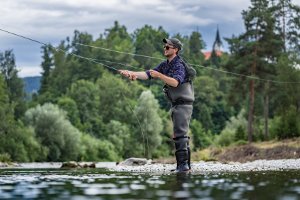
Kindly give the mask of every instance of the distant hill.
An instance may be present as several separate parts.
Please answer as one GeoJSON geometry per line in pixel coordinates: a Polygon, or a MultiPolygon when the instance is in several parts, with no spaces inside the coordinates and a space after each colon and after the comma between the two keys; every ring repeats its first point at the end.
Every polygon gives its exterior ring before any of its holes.
{"type": "Polygon", "coordinates": [[[24,90],[27,95],[30,95],[34,93],[37,93],[40,88],[40,86],[41,76],[35,76],[31,77],[26,77],[22,78],[24,82],[24,90]]]}

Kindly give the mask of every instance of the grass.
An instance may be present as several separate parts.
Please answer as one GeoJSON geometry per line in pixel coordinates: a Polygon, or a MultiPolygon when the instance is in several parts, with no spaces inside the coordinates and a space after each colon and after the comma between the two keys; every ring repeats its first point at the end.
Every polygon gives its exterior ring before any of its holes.
{"type": "Polygon", "coordinates": [[[244,162],[251,161],[259,159],[283,159],[300,158],[300,137],[298,138],[289,139],[283,140],[274,140],[262,142],[257,142],[249,144],[245,144],[241,142],[231,145],[227,147],[211,147],[197,151],[192,153],[191,159],[194,161],[219,161],[228,162],[233,161],[244,162]]]}

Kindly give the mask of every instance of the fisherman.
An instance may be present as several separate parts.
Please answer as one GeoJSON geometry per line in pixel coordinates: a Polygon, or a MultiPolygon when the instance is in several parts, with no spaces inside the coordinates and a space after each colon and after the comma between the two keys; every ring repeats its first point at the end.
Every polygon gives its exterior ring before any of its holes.
{"type": "Polygon", "coordinates": [[[164,55],[167,59],[151,70],[137,72],[125,70],[119,70],[120,73],[131,80],[137,80],[135,79],[145,80],[154,78],[159,79],[165,83],[163,90],[165,92],[166,96],[171,103],[171,116],[173,124],[173,138],[175,145],[175,154],[177,163],[176,172],[186,172],[191,169],[190,162],[190,153],[188,131],[193,108],[194,94],[193,86],[191,80],[196,74],[195,70],[186,64],[178,54],[180,50],[182,50],[182,42],[176,38],[171,38],[169,39],[163,38],[164,47],[164,55]]]}

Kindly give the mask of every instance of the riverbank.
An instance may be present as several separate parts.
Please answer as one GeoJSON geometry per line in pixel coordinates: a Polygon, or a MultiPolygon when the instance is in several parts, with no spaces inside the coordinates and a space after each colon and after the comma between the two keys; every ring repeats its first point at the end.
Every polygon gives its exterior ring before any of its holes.
{"type": "MultiPolygon", "coordinates": [[[[262,171],[272,171],[295,170],[300,170],[300,159],[282,159],[280,160],[259,160],[248,162],[243,163],[237,162],[233,162],[225,163],[214,161],[210,161],[206,162],[202,161],[198,162],[192,162],[192,168],[191,173],[195,174],[204,173],[211,173],[234,172],[239,172],[262,171]]],[[[163,174],[167,174],[172,173],[171,171],[176,168],[176,164],[149,163],[144,165],[136,166],[118,165],[114,162],[97,162],[95,164],[96,168],[104,168],[110,171],[123,172],[131,172],[163,174]]],[[[5,166],[0,168],[37,169],[58,169],[62,167],[62,163],[58,162],[52,163],[19,163],[12,166],[5,166]]]]}
{"type": "MultiPolygon", "coordinates": [[[[300,159],[282,159],[280,160],[258,160],[250,162],[241,163],[237,162],[233,162],[225,163],[215,161],[203,162],[205,161],[196,162],[192,162],[191,166],[192,168],[191,173],[209,173],[232,172],[238,172],[261,171],[271,171],[294,170],[300,170],[300,159]]],[[[172,169],[176,168],[176,164],[148,164],[140,166],[123,166],[117,165],[108,169],[112,171],[132,172],[136,172],[159,173],[170,173],[172,169]]]]}

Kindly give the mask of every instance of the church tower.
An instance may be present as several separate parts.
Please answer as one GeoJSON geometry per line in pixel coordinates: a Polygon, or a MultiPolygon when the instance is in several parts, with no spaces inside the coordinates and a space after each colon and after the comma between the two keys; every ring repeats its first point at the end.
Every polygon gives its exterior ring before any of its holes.
{"type": "Polygon", "coordinates": [[[217,28],[216,37],[214,42],[213,45],[210,59],[212,64],[216,66],[217,67],[219,67],[221,62],[221,58],[220,58],[222,54],[221,48],[222,46],[222,42],[220,36],[218,26],[217,28]]]}
{"type": "Polygon", "coordinates": [[[217,26],[217,28],[216,37],[214,42],[213,45],[213,51],[217,52],[221,52],[222,42],[220,38],[219,30],[217,26]]]}

